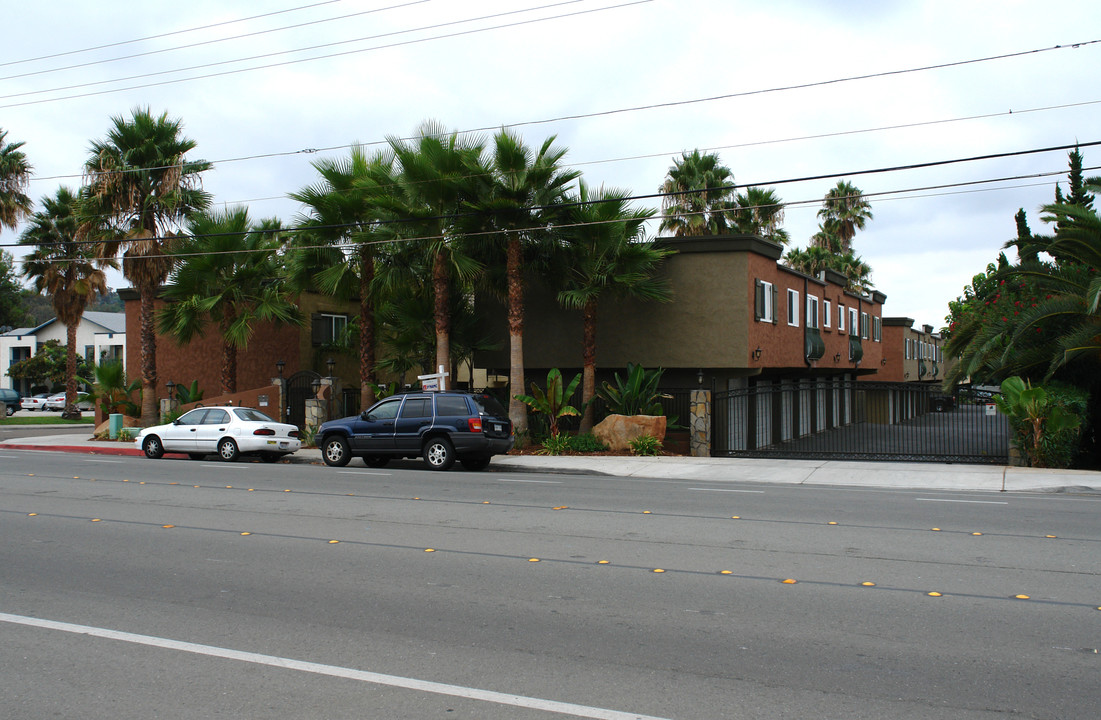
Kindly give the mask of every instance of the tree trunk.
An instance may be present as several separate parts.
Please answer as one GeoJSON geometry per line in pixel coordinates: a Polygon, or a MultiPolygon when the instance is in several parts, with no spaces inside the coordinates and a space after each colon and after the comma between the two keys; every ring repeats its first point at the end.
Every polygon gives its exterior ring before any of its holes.
{"type": "Polygon", "coordinates": [[[507,237],[507,279],[510,374],[508,411],[515,433],[520,434],[528,432],[527,406],[514,396],[524,393],[525,374],[523,348],[524,304],[522,254],[522,247],[518,234],[510,233],[507,237]]]}
{"type": "Polygon", "coordinates": [[[361,388],[360,409],[365,410],[375,403],[376,398],[375,385],[377,381],[375,369],[375,323],[373,302],[371,296],[371,287],[375,272],[373,256],[369,255],[362,259],[360,278],[360,382],[361,388]]]}
{"type": "MultiPolygon", "coordinates": [[[[439,249],[435,255],[433,267],[434,312],[435,316],[436,342],[436,366],[429,371],[434,374],[441,365],[444,369],[445,374],[450,372],[450,324],[449,301],[449,277],[446,259],[445,250],[439,249]]],[[[451,387],[451,375],[446,378],[447,387],[451,387]]]]}
{"type": "Polygon", "coordinates": [[[582,310],[583,324],[583,361],[582,402],[586,404],[580,427],[580,433],[588,433],[592,431],[594,424],[594,410],[591,401],[595,394],[596,350],[596,299],[589,299],[582,310]]]}
{"type": "Polygon", "coordinates": [[[160,419],[157,398],[156,341],[154,319],[156,287],[144,287],[139,290],[140,294],[140,328],[142,396],[141,401],[141,421],[143,426],[150,427],[158,424],[160,419]]]}
{"type": "Polygon", "coordinates": [[[77,323],[67,324],[66,382],[66,400],[62,418],[71,420],[80,418],[81,414],[76,405],[77,384],[76,379],[76,361],[77,323]]]}

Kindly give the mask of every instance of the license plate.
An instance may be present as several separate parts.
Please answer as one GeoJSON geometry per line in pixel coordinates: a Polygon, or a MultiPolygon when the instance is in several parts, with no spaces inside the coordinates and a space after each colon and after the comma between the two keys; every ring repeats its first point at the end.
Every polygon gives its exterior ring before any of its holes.
{"type": "Polygon", "coordinates": [[[500,424],[494,423],[493,426],[493,430],[496,432],[503,432],[503,426],[500,424]]]}

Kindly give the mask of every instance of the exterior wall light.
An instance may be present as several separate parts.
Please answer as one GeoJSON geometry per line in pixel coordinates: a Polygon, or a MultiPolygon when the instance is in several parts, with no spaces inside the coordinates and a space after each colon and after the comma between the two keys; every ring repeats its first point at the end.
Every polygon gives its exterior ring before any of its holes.
{"type": "Polygon", "coordinates": [[[755,360],[756,359],[760,359],[760,358],[762,354],[762,350],[760,346],[758,346],[753,352],[752,354],[755,360]]]}
{"type": "Polygon", "coordinates": [[[285,365],[286,364],[284,360],[281,359],[276,362],[276,364],[279,378],[283,378],[283,374],[285,365]]]}
{"type": "Polygon", "coordinates": [[[838,351],[837,353],[835,353],[834,359],[835,363],[839,363],[841,359],[841,355],[838,351]]]}

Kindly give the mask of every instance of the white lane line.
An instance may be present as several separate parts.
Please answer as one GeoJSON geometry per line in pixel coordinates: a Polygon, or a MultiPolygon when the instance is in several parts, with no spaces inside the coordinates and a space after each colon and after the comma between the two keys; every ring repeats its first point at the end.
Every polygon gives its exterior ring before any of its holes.
{"type": "Polygon", "coordinates": [[[394,473],[381,472],[359,471],[338,471],[338,474],[366,475],[379,476],[390,476],[394,473]]]}
{"type": "Polygon", "coordinates": [[[693,487],[688,489],[690,490],[712,492],[724,492],[745,493],[764,494],[765,491],[759,490],[732,489],[718,488],[703,488],[693,487]]]}
{"type": "Polygon", "coordinates": [[[112,464],[121,464],[126,461],[113,460],[87,459],[83,462],[91,463],[112,464]]]}
{"type": "Polygon", "coordinates": [[[995,504],[1008,505],[1008,502],[1004,501],[991,501],[969,500],[948,499],[928,498],[920,498],[914,498],[918,501],[939,502],[958,503],[981,504],[995,504]]]}
{"type": "Polygon", "coordinates": [[[16,459],[18,458],[22,456],[20,456],[19,456],[0,455],[0,458],[5,459],[16,459]]]}
{"type": "Polygon", "coordinates": [[[562,484],[561,481],[528,480],[520,479],[509,479],[499,478],[497,482],[523,483],[534,484],[562,484]]]}
{"type": "Polygon", "coordinates": [[[218,464],[203,464],[198,467],[222,469],[229,469],[252,470],[255,468],[247,464],[233,463],[220,463],[218,464]]]}
{"type": "Polygon", "coordinates": [[[208,656],[371,683],[381,685],[555,713],[598,720],[669,720],[663,718],[548,700],[378,673],[235,650],[107,629],[46,620],[37,618],[0,613],[0,622],[5,622],[90,636],[208,656]]]}

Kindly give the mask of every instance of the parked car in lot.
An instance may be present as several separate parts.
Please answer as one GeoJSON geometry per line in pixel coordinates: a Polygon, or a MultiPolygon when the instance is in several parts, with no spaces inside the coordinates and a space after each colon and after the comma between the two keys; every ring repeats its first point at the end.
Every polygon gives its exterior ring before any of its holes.
{"type": "Polygon", "coordinates": [[[22,397],[15,389],[0,388],[0,402],[4,403],[6,407],[6,412],[7,416],[13,415],[16,410],[19,409],[22,397]]]}
{"type": "Polygon", "coordinates": [[[362,457],[369,467],[382,467],[395,457],[422,457],[432,470],[448,470],[457,459],[467,470],[481,470],[487,467],[493,455],[506,453],[514,444],[512,425],[505,410],[493,397],[483,393],[443,391],[412,393],[385,398],[361,414],[323,423],[315,436],[325,464],[332,466],[346,466],[352,457],[362,457]]]}
{"type": "MultiPolygon", "coordinates": [[[[61,411],[65,409],[66,401],[66,395],[63,391],[62,393],[52,395],[47,398],[45,405],[45,410],[61,411]]],[[[76,406],[78,410],[88,410],[93,409],[93,404],[87,400],[83,402],[77,402],[76,406]]],[[[78,397],[81,395],[78,392],[78,397]]]]}
{"type": "Polygon", "coordinates": [[[233,461],[242,455],[257,455],[266,462],[274,462],[300,449],[301,443],[299,429],[293,425],[277,422],[259,410],[246,407],[220,406],[196,408],[185,413],[172,423],[143,429],[138,434],[135,444],[148,458],[159,459],[167,452],[186,453],[191,459],[200,460],[211,454],[217,453],[223,461],[233,461]]]}
{"type": "Polygon", "coordinates": [[[50,395],[51,394],[43,393],[22,398],[20,403],[20,407],[25,410],[46,410],[45,404],[50,395]]]}

